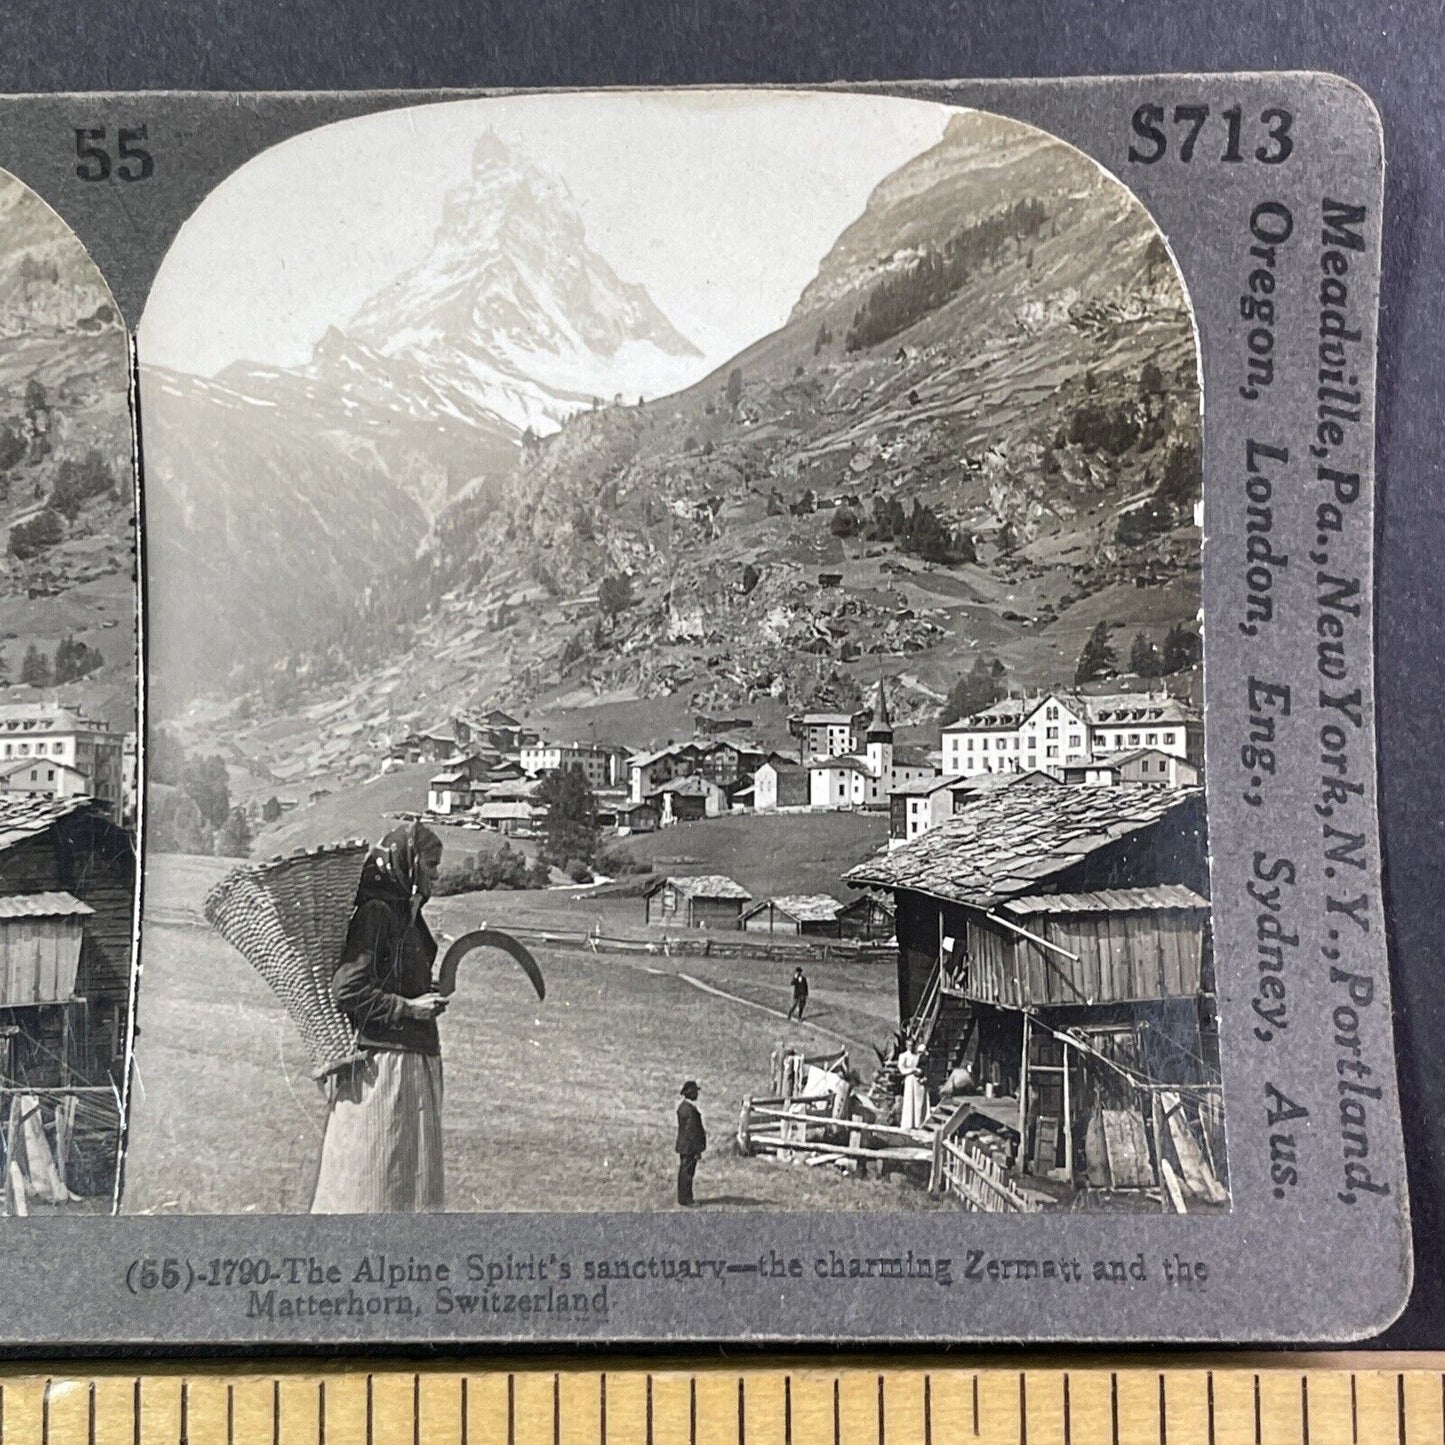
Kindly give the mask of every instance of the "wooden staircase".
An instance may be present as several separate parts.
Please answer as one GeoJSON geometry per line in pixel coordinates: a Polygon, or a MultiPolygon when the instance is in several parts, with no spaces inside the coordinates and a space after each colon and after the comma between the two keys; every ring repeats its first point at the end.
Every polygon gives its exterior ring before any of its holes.
{"type": "MultiPolygon", "coordinates": [[[[936,963],[919,1003],[905,1028],[906,1034],[921,1041],[927,1049],[924,1071],[930,1097],[936,1096],[950,1071],[953,1044],[962,1032],[968,1018],[970,1006],[961,995],[945,991],[941,986],[941,968],[936,963]]],[[[872,1080],[872,1092],[877,1096],[895,1097],[901,1093],[901,1079],[894,1064],[882,1064],[872,1080]]]]}

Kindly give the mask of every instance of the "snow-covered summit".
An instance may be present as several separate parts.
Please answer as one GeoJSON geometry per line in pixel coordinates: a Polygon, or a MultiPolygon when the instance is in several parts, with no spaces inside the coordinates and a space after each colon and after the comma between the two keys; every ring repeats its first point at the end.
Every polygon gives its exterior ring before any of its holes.
{"type": "Polygon", "coordinates": [[[588,245],[582,217],[563,181],[525,160],[490,131],[476,141],[469,180],[447,192],[432,249],[426,257],[363,303],[345,328],[348,338],[385,357],[406,360],[431,376],[442,389],[468,395],[480,409],[520,430],[552,431],[569,412],[615,394],[657,396],[690,384],[704,369],[700,352],[664,315],[642,285],[621,280],[606,259],[588,245]]]}

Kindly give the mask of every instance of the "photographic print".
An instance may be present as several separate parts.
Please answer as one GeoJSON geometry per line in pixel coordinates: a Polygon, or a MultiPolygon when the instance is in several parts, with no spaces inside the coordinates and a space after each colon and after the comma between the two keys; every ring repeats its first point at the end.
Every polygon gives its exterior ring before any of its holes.
{"type": "Polygon", "coordinates": [[[447,1211],[744,1211],[1215,1212],[1229,1209],[1203,784],[1200,368],[1190,303],[1166,240],[1132,192],[1072,145],[1001,115],[876,95],[661,92],[500,98],[399,109],[323,127],[265,150],[218,185],[186,221],[160,266],[138,330],[149,596],[147,884],[135,1087],[122,1209],[147,1214],[447,1211]]]}
{"type": "Polygon", "coordinates": [[[0,522],[6,538],[0,565],[0,1172],[0,1213],[15,1216],[110,1212],[116,1189],[129,1031],[135,879],[137,653],[134,483],[128,334],[114,300],[85,247],[61,218],[22,182],[0,171],[0,522]]]}

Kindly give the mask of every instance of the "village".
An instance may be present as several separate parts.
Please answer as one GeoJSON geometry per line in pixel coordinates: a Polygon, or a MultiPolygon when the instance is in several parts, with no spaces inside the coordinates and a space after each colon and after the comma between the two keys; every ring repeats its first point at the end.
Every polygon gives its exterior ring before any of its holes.
{"type": "Polygon", "coordinates": [[[570,771],[585,779],[600,834],[621,840],[676,830],[691,841],[730,820],[857,814],[887,819],[875,854],[841,871],[835,890],[798,892],[779,868],[774,892],[750,887],[699,858],[673,872],[659,854],[653,873],[613,893],[602,876],[594,921],[573,935],[543,926],[535,939],[594,952],[710,959],[742,976],[762,963],[810,971],[816,996],[838,964],[883,964],[896,979],[896,1021],[880,1028],[876,1059],[827,1036],[790,1031],[758,1065],[758,1091],[739,1100],[738,1151],[856,1176],[897,1173],[964,1209],[1012,1212],[1059,1208],[1208,1210],[1228,1203],[1210,939],[1201,716],[1188,701],[1158,690],[1107,694],[1065,690],[1004,699],[940,729],[935,748],[898,746],[882,676],[867,710],[805,712],[788,718],[788,742],[773,747],[749,734],[747,719],[704,719],[695,737],[649,750],[543,736],[499,708],[408,737],[393,751],[394,764],[434,763],[420,817],[524,840],[545,832],[547,779],[570,771]]]}
{"type": "Polygon", "coordinates": [[[620,744],[546,739],[499,708],[476,717],[454,716],[448,726],[407,736],[392,747],[387,765],[433,761],[442,767],[429,780],[423,813],[432,818],[489,828],[508,836],[535,836],[547,812],[538,795],[544,776],[577,769],[594,795],[597,825],[622,837],[730,814],[873,810],[888,813],[890,848],[911,841],[987,794],[1022,783],[1063,783],[1090,786],[1144,785],[1174,789],[1198,786],[1203,774],[1203,722],[1196,709],[1166,693],[1126,693],[1090,696],[1067,691],[1005,700],[942,729],[938,749],[896,747],[884,682],[880,677],[872,709],[859,712],[807,712],[788,718],[791,745],[775,747],[746,735],[748,721],[700,719],[713,733],[641,752],[620,744]]]}

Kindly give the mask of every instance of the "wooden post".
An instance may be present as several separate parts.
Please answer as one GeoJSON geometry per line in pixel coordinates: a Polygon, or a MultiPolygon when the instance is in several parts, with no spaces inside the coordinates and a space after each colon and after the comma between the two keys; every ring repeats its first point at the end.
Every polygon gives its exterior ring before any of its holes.
{"type": "Polygon", "coordinates": [[[1061,1053],[1063,1066],[1062,1083],[1062,1109],[1064,1168],[1066,1180],[1072,1189],[1074,1178],[1074,1161],[1070,1072],[1070,1047],[1066,1041],[1061,1040],[1061,1053]]]}
{"type": "Polygon", "coordinates": [[[1171,1193],[1165,1172],[1166,1163],[1163,1143],[1164,1125],[1158,1092],[1152,1089],[1149,1094],[1150,1108],[1150,1121],[1154,1138],[1156,1173],[1161,1192],[1161,1212],[1170,1213],[1172,1204],[1171,1193]]]}
{"type": "Polygon", "coordinates": [[[72,1032],[72,1005],[65,1001],[61,1006],[60,1084],[62,1088],[69,1087],[71,1080],[72,1032]]]}
{"type": "Polygon", "coordinates": [[[753,1103],[753,1096],[745,1096],[738,1127],[737,1140],[741,1152],[746,1155],[751,1155],[751,1119],[753,1103]]]}
{"type": "Polygon", "coordinates": [[[1023,1012],[1021,1065],[1019,1085],[1019,1118],[1018,1127],[1019,1137],[1018,1172],[1022,1174],[1028,1171],[1027,1133],[1028,1082],[1030,1038],[1030,1018],[1028,1012],[1023,1012]]]}

